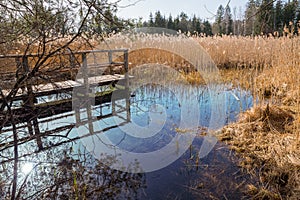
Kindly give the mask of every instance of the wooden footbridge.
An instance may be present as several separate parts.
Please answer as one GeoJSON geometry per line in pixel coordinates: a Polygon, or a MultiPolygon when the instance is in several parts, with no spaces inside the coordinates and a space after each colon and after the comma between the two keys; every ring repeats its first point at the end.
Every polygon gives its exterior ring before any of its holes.
{"type": "MultiPolygon", "coordinates": [[[[90,50],[65,53],[64,55],[69,57],[69,66],[65,66],[56,71],[55,73],[77,72],[79,75],[77,78],[67,75],[65,80],[54,79],[49,76],[49,82],[45,82],[26,80],[24,85],[10,88],[2,89],[0,99],[0,105],[4,103],[4,101],[21,101],[21,106],[17,107],[13,109],[14,115],[14,121],[23,122],[28,122],[30,127],[32,119],[43,118],[57,114],[67,112],[72,110],[72,97],[66,99],[49,102],[39,103],[35,100],[39,97],[67,93],[72,95],[72,91],[85,91],[90,95],[91,89],[101,86],[110,86],[114,87],[116,83],[120,84],[123,86],[100,95],[95,94],[95,103],[100,104],[111,101],[112,92],[117,92],[122,93],[122,97],[126,100],[126,105],[127,117],[126,121],[130,120],[129,91],[128,60],[128,49],[117,49],[115,50],[90,50]],[[113,57],[117,58],[122,61],[114,61],[113,57]],[[102,59],[97,60],[100,56],[102,59]],[[106,56],[106,60],[102,58],[106,56]]],[[[16,63],[16,82],[18,78],[24,76],[30,72],[29,60],[37,57],[40,55],[0,55],[0,63],[2,59],[14,59],[16,63]],[[21,70],[23,74],[19,74],[21,70]]],[[[10,120],[7,120],[7,110],[3,109],[0,112],[0,126],[10,125],[10,120]]],[[[80,123],[80,110],[75,110],[76,114],[76,121],[80,123]]],[[[115,102],[112,102],[112,112],[115,112],[115,102]]],[[[86,107],[87,112],[92,109],[86,107]]],[[[89,107],[92,105],[84,105],[89,107]]]]}
{"type": "MultiPolygon", "coordinates": [[[[123,80],[127,80],[128,64],[128,49],[118,49],[116,50],[96,50],[80,51],[69,53],[69,65],[52,71],[56,75],[62,73],[69,80],[59,81],[54,81],[51,77],[48,79],[49,83],[36,84],[31,80],[26,82],[26,87],[21,86],[13,96],[13,100],[18,100],[32,92],[35,97],[54,94],[72,90],[77,87],[88,85],[92,87],[107,85],[123,80]],[[88,63],[88,56],[95,57],[100,54],[106,54],[108,58],[107,62],[101,62],[88,63]],[[123,62],[113,62],[113,53],[123,53],[123,62]],[[72,77],[71,75],[67,75],[66,72],[73,73],[75,72],[80,74],[81,78],[72,77]],[[115,73],[115,68],[118,68],[118,73],[115,73]],[[77,59],[81,57],[81,62],[77,59]]],[[[21,77],[20,71],[25,74],[30,72],[30,67],[27,60],[40,56],[37,54],[31,54],[29,55],[0,55],[0,62],[4,59],[15,59],[16,65],[16,72],[7,73],[4,75],[13,79],[13,75],[15,75],[15,81],[17,81],[17,77],[21,77]]],[[[2,92],[5,97],[9,95],[12,89],[3,89],[2,92]]],[[[0,96],[0,102],[4,97],[0,96]]],[[[68,53],[64,53],[64,55],[68,55],[68,53]]],[[[47,71],[39,73],[47,73],[47,71]]],[[[51,70],[47,69],[49,73],[51,70]]],[[[13,80],[7,80],[9,81],[13,82],[13,80]]],[[[0,80],[3,81],[8,81],[6,80],[0,80]]]]}

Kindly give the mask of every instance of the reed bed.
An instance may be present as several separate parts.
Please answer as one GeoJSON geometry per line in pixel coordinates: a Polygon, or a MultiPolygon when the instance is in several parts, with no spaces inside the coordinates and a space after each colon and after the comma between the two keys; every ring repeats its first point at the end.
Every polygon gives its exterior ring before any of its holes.
{"type": "Polygon", "coordinates": [[[276,104],[294,106],[298,105],[298,102],[300,81],[299,77],[300,73],[300,37],[295,37],[291,38],[287,37],[282,37],[278,38],[262,36],[254,38],[250,37],[222,36],[224,37],[196,38],[196,39],[207,51],[220,70],[224,80],[243,87],[252,91],[253,95],[258,98],[259,102],[263,104],[267,102],[276,104]]]}
{"type": "Polygon", "coordinates": [[[260,188],[249,184],[248,191],[254,199],[297,199],[300,195],[300,77],[300,37],[295,37],[291,38],[285,37],[278,38],[270,37],[245,37],[223,36],[224,37],[196,38],[199,42],[209,53],[216,64],[220,69],[224,81],[240,86],[251,91],[255,100],[253,109],[241,114],[238,121],[223,128],[218,136],[221,141],[225,141],[231,148],[241,156],[242,160],[240,164],[242,168],[253,175],[258,177],[260,181],[260,188]]]}
{"type": "Polygon", "coordinates": [[[213,37],[197,37],[195,38],[206,50],[214,61],[217,66],[223,68],[237,67],[240,68],[248,68],[273,67],[279,65],[282,67],[287,66],[294,66],[300,63],[300,41],[299,37],[295,37],[291,38],[287,37],[280,37],[278,38],[274,37],[260,36],[255,37],[221,36],[215,36],[213,37]]]}

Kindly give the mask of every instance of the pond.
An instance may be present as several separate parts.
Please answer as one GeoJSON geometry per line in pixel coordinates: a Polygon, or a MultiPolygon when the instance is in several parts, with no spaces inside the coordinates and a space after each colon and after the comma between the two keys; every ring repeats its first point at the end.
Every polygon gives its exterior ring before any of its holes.
{"type": "MultiPolygon", "coordinates": [[[[238,160],[225,144],[217,142],[207,156],[199,156],[206,137],[212,130],[212,117],[223,115],[218,112],[220,108],[225,115],[224,121],[219,122],[223,125],[235,121],[240,112],[251,107],[253,99],[250,93],[239,88],[233,88],[227,85],[217,85],[211,88],[205,86],[175,87],[171,89],[160,85],[146,84],[133,90],[129,99],[112,97],[112,101],[94,105],[89,109],[82,108],[79,113],[70,110],[65,112],[38,119],[39,135],[29,135],[28,130],[28,123],[21,122],[17,124],[19,141],[17,149],[14,145],[11,127],[3,128],[0,139],[0,193],[1,199],[9,198],[12,191],[12,186],[14,163],[18,163],[18,174],[16,196],[22,199],[169,199],[240,199],[247,184],[255,182],[237,166],[238,160]],[[219,109],[214,109],[216,98],[221,95],[224,101],[219,109]],[[18,159],[14,158],[14,150],[18,150],[18,159]],[[188,126],[191,121],[195,126],[188,126]]],[[[45,97],[51,99],[54,97],[45,97]]]]}

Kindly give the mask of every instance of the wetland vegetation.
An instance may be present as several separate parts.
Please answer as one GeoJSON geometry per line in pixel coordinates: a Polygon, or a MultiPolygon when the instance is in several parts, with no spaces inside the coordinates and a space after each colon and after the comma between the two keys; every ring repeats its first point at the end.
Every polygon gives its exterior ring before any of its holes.
{"type": "MultiPolygon", "coordinates": [[[[45,94],[35,98],[32,86],[49,83],[55,88],[58,81],[76,81],[77,75],[86,60],[82,50],[121,48],[127,42],[139,38],[136,34],[127,41],[115,39],[120,43],[109,43],[113,38],[122,35],[119,31],[129,29],[133,24],[118,19],[113,15],[117,6],[106,1],[79,1],[75,3],[68,1],[62,6],[59,1],[6,1],[0,2],[0,48],[0,199],[188,199],[298,199],[300,195],[300,41],[298,22],[284,26],[280,23],[272,26],[265,21],[263,34],[258,31],[257,21],[252,21],[255,26],[244,27],[244,33],[219,32],[213,37],[207,20],[203,23],[210,34],[190,33],[176,33],[176,42],[172,43],[174,35],[156,34],[147,42],[147,34],[142,33],[140,46],[128,46],[128,64],[132,82],[140,76],[141,85],[128,95],[125,82],[113,82],[93,88],[93,94],[86,97],[95,99],[94,105],[84,104],[78,115],[72,108],[72,90],[49,95],[45,94]],[[112,141],[112,146],[117,146],[136,153],[152,152],[170,143],[174,137],[183,136],[190,132],[196,133],[195,141],[190,141],[188,150],[180,154],[179,159],[166,167],[153,172],[143,172],[141,163],[133,162],[128,169],[122,171],[110,167],[120,164],[119,153],[114,156],[97,151],[97,146],[93,142],[105,136],[112,141]],[[155,136],[138,141],[135,137],[126,135],[122,130],[130,121],[145,127],[152,122],[148,115],[166,117],[165,121],[155,121],[156,125],[162,127],[155,136]],[[211,152],[205,157],[199,158],[199,153],[207,135],[219,139],[211,152]],[[194,126],[181,128],[180,124],[184,108],[189,114],[199,110],[197,121],[194,126]],[[210,129],[211,116],[226,116],[215,129],[210,129]],[[112,100],[114,91],[124,90],[126,95],[112,100]],[[279,28],[280,33],[270,33],[272,27],[279,28]],[[171,74],[160,69],[165,67],[172,69],[171,74]],[[90,137],[93,141],[88,148],[85,143],[90,137]],[[141,66],[145,67],[146,71],[134,71],[141,66]],[[77,20],[72,20],[77,13],[81,13],[77,20]],[[216,103],[220,94],[223,101],[216,103]],[[160,84],[170,80],[172,84],[160,84]],[[118,114],[119,120],[114,119],[118,114]]],[[[90,56],[87,63],[94,61],[114,63],[114,70],[110,68],[98,71],[90,71],[90,74],[124,73],[122,67],[115,65],[125,58],[121,52],[113,55],[90,56]]],[[[221,27],[223,31],[226,20],[220,19],[221,27]]],[[[235,32],[243,23],[236,21],[235,32]]],[[[174,145],[178,150],[181,143],[177,140],[174,145]]],[[[286,12],[291,7],[288,2],[286,12]]],[[[79,92],[78,97],[85,96],[79,92]]],[[[263,14],[263,3],[260,8],[263,14]]]]}

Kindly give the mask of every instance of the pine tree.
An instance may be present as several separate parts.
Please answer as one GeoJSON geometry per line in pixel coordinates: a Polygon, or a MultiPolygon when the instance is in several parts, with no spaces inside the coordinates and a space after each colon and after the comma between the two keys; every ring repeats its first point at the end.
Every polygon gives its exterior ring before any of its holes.
{"type": "Polygon", "coordinates": [[[170,29],[175,30],[175,25],[173,21],[172,15],[170,14],[168,19],[167,22],[167,28],[170,29]]]}
{"type": "Polygon", "coordinates": [[[178,31],[179,30],[179,26],[180,20],[178,15],[174,20],[174,30],[178,31]]]}
{"type": "Polygon", "coordinates": [[[166,21],[164,17],[162,16],[160,11],[157,11],[155,14],[155,19],[154,26],[156,27],[160,27],[164,28],[166,25],[165,21],[166,21]]]}
{"type": "Polygon", "coordinates": [[[291,31],[291,29],[295,29],[294,25],[296,25],[297,15],[298,2],[297,0],[293,0],[291,3],[290,1],[284,5],[283,12],[283,23],[285,26],[289,26],[289,24],[293,25],[293,27],[289,27],[291,31]]]}
{"type": "Polygon", "coordinates": [[[223,33],[224,35],[224,30],[225,30],[223,22],[224,20],[224,8],[221,4],[218,8],[216,18],[215,23],[217,27],[217,33],[222,35],[223,33]]]}
{"type": "Polygon", "coordinates": [[[200,18],[197,18],[196,25],[196,30],[194,30],[198,33],[201,33],[202,31],[201,25],[201,21],[200,18]]]}
{"type": "Polygon", "coordinates": [[[154,27],[154,23],[153,16],[152,12],[150,12],[149,19],[149,25],[150,27],[154,27]]]}
{"type": "Polygon", "coordinates": [[[283,5],[282,0],[277,0],[275,7],[275,12],[274,21],[275,31],[276,31],[281,34],[283,30],[284,25],[283,18],[283,5]]]}
{"type": "Polygon", "coordinates": [[[224,29],[225,27],[224,33],[228,35],[233,33],[233,22],[232,17],[231,10],[228,4],[225,9],[224,18],[224,29]]]}
{"type": "Polygon", "coordinates": [[[203,33],[204,33],[208,36],[212,36],[213,35],[212,30],[211,23],[210,25],[209,20],[208,22],[207,20],[203,22],[203,33]]]}
{"type": "Polygon", "coordinates": [[[264,34],[272,33],[273,32],[274,10],[273,4],[273,0],[263,0],[259,8],[258,17],[258,18],[260,25],[260,32],[264,34]]]}
{"type": "Polygon", "coordinates": [[[196,29],[197,23],[197,19],[196,15],[193,15],[193,17],[191,23],[191,32],[196,32],[196,31],[197,27],[196,29]]]}
{"type": "Polygon", "coordinates": [[[182,12],[181,12],[179,16],[180,21],[179,22],[178,27],[183,33],[184,31],[184,33],[189,31],[188,24],[188,17],[186,13],[182,12]]]}

